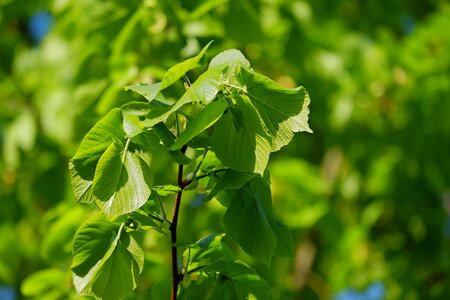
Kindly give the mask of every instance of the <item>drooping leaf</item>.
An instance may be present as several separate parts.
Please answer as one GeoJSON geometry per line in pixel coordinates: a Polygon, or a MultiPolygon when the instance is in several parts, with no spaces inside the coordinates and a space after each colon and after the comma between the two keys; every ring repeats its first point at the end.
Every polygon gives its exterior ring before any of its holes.
{"type": "Polygon", "coordinates": [[[200,113],[196,118],[189,122],[184,132],[183,131],[176,141],[170,146],[169,150],[175,150],[179,149],[200,133],[214,124],[221,116],[225,110],[227,106],[226,100],[218,100],[207,105],[200,113]]]}
{"type": "Polygon", "coordinates": [[[226,230],[233,239],[237,241],[245,252],[267,264],[269,263],[276,249],[277,240],[271,226],[273,218],[271,204],[270,188],[259,178],[255,178],[242,188],[237,191],[228,208],[225,214],[224,219],[226,230]]]}
{"type": "Polygon", "coordinates": [[[144,254],[142,250],[138,245],[134,239],[125,234],[121,238],[117,240],[116,244],[111,254],[103,259],[93,277],[91,287],[92,292],[97,298],[104,299],[112,299],[110,300],[120,299],[127,295],[136,288],[139,276],[143,268],[144,258],[144,254]]]}
{"type": "Polygon", "coordinates": [[[262,75],[249,70],[241,66],[237,71],[236,77],[238,81],[244,88],[246,93],[258,111],[272,137],[272,151],[277,151],[292,140],[294,132],[304,131],[308,132],[312,132],[308,125],[309,103],[310,103],[309,96],[303,87],[292,89],[287,89],[282,87],[272,80],[262,75]]]}
{"type": "Polygon", "coordinates": [[[254,172],[263,174],[268,161],[271,148],[270,141],[271,138],[264,127],[261,119],[256,110],[248,99],[236,95],[237,106],[229,108],[227,113],[222,116],[220,120],[216,123],[213,134],[213,148],[218,158],[227,166],[235,170],[246,172],[254,172]]]}
{"type": "Polygon", "coordinates": [[[125,91],[130,90],[131,90],[138,93],[143,96],[149,101],[150,101],[154,100],[161,88],[161,82],[157,83],[151,84],[144,84],[130,85],[125,87],[125,91]]]}
{"type": "Polygon", "coordinates": [[[123,139],[125,135],[122,124],[122,111],[118,108],[114,108],[104,117],[97,122],[94,126],[86,135],[82,141],[77,152],[76,153],[73,158],[74,161],[98,160],[102,154],[111,143],[113,139],[123,139]]]}
{"type": "Polygon", "coordinates": [[[144,160],[139,156],[133,153],[126,151],[120,141],[114,141],[101,157],[97,166],[93,182],[93,194],[96,198],[96,203],[105,213],[109,217],[127,213],[135,210],[144,204],[147,200],[151,193],[152,175],[150,168],[144,160]]]}
{"type": "Polygon", "coordinates": [[[136,287],[136,283],[139,275],[142,270],[144,261],[143,252],[132,236],[123,230],[123,223],[120,227],[117,223],[108,222],[101,213],[84,223],[77,233],[74,240],[74,262],[72,266],[74,285],[79,295],[90,295],[96,298],[113,300],[122,298],[128,294],[136,287]]]}
{"type": "Polygon", "coordinates": [[[205,46],[197,56],[188,59],[170,68],[165,74],[161,83],[160,90],[162,90],[166,88],[174,83],[189,71],[196,68],[201,66],[201,61],[208,48],[212,42],[212,41],[205,46]]]}
{"type": "Polygon", "coordinates": [[[119,226],[118,224],[107,221],[103,214],[97,214],[97,215],[86,221],[78,230],[74,238],[73,245],[73,261],[71,267],[72,271],[79,276],[84,277],[95,265],[99,261],[103,258],[110,246],[111,242],[119,230],[119,226]]]}

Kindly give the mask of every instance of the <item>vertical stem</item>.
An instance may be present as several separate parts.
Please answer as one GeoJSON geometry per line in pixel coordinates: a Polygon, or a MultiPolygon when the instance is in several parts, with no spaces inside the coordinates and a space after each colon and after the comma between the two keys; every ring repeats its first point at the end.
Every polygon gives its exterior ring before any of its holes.
{"type": "MultiPolygon", "coordinates": [[[[172,246],[171,250],[172,258],[172,287],[171,300],[177,300],[177,292],[179,283],[181,279],[181,275],[178,270],[177,255],[177,249],[176,245],[177,239],[177,228],[179,211],[181,202],[182,192],[184,188],[183,179],[183,165],[179,163],[178,170],[178,177],[177,181],[179,188],[180,186],[180,191],[177,193],[174,211],[172,221],[169,229],[171,233],[171,242],[172,246]]],[[[184,154],[187,147],[183,146],[181,150],[184,154]]]]}

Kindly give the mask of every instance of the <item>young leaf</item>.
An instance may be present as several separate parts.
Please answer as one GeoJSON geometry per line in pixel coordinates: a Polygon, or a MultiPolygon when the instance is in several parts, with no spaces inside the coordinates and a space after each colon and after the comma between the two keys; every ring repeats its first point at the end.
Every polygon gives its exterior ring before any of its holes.
{"type": "Polygon", "coordinates": [[[222,68],[215,68],[207,71],[200,76],[186,91],[178,101],[171,106],[168,106],[152,109],[147,116],[146,120],[142,121],[143,126],[148,127],[152,127],[158,123],[163,122],[173,113],[187,103],[196,102],[200,102],[206,104],[213,100],[219,90],[220,80],[222,76],[222,68]]]}
{"type": "Polygon", "coordinates": [[[146,202],[151,193],[152,175],[150,168],[144,160],[139,156],[133,153],[126,151],[120,141],[114,141],[101,157],[97,166],[93,182],[93,194],[96,198],[96,203],[105,213],[109,217],[123,214],[134,211],[146,202]]]}
{"type": "Polygon", "coordinates": [[[256,178],[238,191],[232,200],[224,216],[224,221],[226,229],[230,236],[239,243],[244,251],[267,264],[269,263],[276,249],[277,240],[270,224],[273,218],[271,208],[270,188],[260,179],[256,178]]]}
{"type": "Polygon", "coordinates": [[[196,68],[201,66],[201,60],[206,52],[212,41],[205,46],[197,56],[188,59],[183,62],[176,65],[170,68],[165,74],[161,83],[160,90],[162,90],[166,88],[174,83],[189,71],[196,68]]]}
{"type": "Polygon", "coordinates": [[[256,108],[273,138],[272,143],[272,151],[277,151],[282,147],[290,142],[295,132],[303,131],[312,132],[307,122],[308,118],[309,110],[308,106],[310,102],[309,97],[305,89],[301,87],[294,89],[287,89],[282,87],[270,79],[262,75],[249,70],[241,66],[237,72],[236,77],[239,83],[245,87],[245,91],[256,108]]]}
{"type": "Polygon", "coordinates": [[[192,139],[199,134],[214,124],[221,116],[225,110],[227,106],[226,100],[219,100],[209,104],[201,111],[199,115],[188,124],[185,130],[178,138],[175,143],[170,146],[169,150],[175,150],[179,149],[186,144],[192,139]]]}
{"type": "Polygon", "coordinates": [[[236,96],[237,105],[229,109],[227,113],[222,116],[220,120],[216,123],[213,134],[213,148],[218,158],[227,166],[235,170],[246,172],[254,172],[263,174],[268,161],[271,147],[270,142],[271,137],[267,133],[259,116],[256,110],[250,102],[244,97],[236,96]]]}
{"type": "Polygon", "coordinates": [[[236,74],[236,70],[239,66],[243,66],[250,69],[250,63],[240,51],[235,49],[230,49],[222,52],[215,56],[211,61],[209,65],[209,69],[214,68],[221,66],[226,71],[223,80],[226,80],[234,84],[236,80],[233,78],[236,74]]]}
{"type": "Polygon", "coordinates": [[[161,88],[161,82],[157,83],[151,84],[142,84],[126,86],[124,91],[131,90],[138,93],[143,96],[149,101],[150,101],[154,100],[161,88]]]}
{"type": "Polygon", "coordinates": [[[122,113],[119,108],[115,108],[108,113],[108,114],[95,124],[93,128],[88,132],[81,143],[79,148],[73,158],[74,161],[81,160],[97,160],[111,143],[113,139],[122,139],[126,136],[123,130],[122,120],[122,113]]]}

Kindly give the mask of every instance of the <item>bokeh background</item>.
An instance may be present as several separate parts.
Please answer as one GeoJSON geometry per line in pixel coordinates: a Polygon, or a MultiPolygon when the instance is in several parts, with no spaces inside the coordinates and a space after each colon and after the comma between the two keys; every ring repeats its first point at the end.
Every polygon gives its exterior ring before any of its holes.
{"type": "MultiPolygon", "coordinates": [[[[209,40],[215,40],[207,54],[209,58],[228,48],[239,48],[248,58],[255,69],[287,87],[305,85],[312,99],[310,121],[314,134],[297,134],[290,144],[271,157],[270,166],[274,206],[277,216],[292,229],[296,247],[293,259],[275,258],[270,269],[255,262],[250,262],[271,285],[275,299],[327,299],[350,300],[405,299],[449,299],[450,291],[450,3],[444,0],[407,1],[323,0],[194,0],[186,1],[164,0],[124,1],[76,0],[0,0],[0,300],[76,298],[71,282],[71,242],[76,229],[96,208],[74,204],[68,173],[68,161],[89,128],[112,108],[137,98],[122,88],[130,83],[159,81],[167,67],[197,53],[209,40]]],[[[139,287],[128,299],[150,299],[151,286],[170,275],[170,257],[164,237],[152,231],[146,239],[146,261],[139,287]]],[[[180,236],[191,242],[210,232],[221,231],[221,210],[217,205],[200,203],[191,195],[184,200],[181,224],[180,236]]],[[[163,162],[154,171],[165,177],[176,171],[174,167],[163,162]]]]}

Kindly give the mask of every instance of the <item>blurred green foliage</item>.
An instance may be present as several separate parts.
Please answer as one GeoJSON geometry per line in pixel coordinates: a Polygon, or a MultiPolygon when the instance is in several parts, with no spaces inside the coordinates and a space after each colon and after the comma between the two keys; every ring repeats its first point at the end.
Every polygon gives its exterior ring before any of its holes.
{"type": "MultiPolygon", "coordinates": [[[[68,161],[87,130],[111,109],[136,96],[122,88],[133,83],[159,81],[166,69],[182,59],[197,53],[209,40],[215,40],[207,54],[211,57],[228,47],[242,50],[255,68],[287,87],[305,85],[312,99],[310,122],[314,135],[297,135],[291,144],[272,157],[270,164],[275,213],[292,229],[296,244],[293,260],[275,259],[271,268],[256,264],[257,271],[271,284],[274,299],[328,299],[348,286],[362,291],[373,282],[382,282],[386,290],[386,299],[443,299],[450,294],[450,158],[450,8],[446,0],[406,1],[334,1],[242,0],[142,1],[56,0],[50,1],[0,0],[0,285],[12,286],[20,297],[55,299],[69,299],[75,297],[70,275],[71,245],[76,228],[93,213],[91,207],[75,206],[68,178],[68,161]],[[36,39],[29,24],[32,16],[45,10],[52,16],[51,29],[42,40],[36,39]]],[[[212,232],[221,232],[223,209],[211,202],[205,205],[192,194],[184,200],[180,228],[182,242],[190,243],[212,232]]],[[[158,232],[143,237],[146,253],[145,267],[138,288],[130,299],[149,299],[154,283],[170,277],[170,246],[158,232]]],[[[171,180],[177,170],[162,156],[155,171],[161,182],[171,180]]]]}

